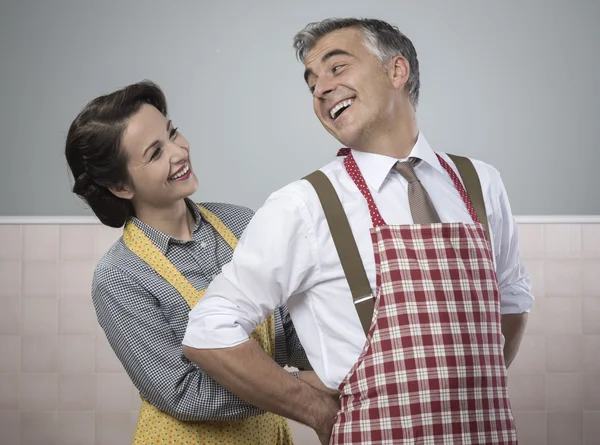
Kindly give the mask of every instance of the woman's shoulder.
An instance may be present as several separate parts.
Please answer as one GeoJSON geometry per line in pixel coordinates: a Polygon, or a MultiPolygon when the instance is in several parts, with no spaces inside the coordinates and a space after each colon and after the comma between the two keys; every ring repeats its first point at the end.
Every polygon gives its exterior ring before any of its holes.
{"type": "Polygon", "coordinates": [[[206,209],[212,213],[218,218],[239,238],[252,218],[254,214],[253,210],[247,207],[230,203],[212,202],[202,202],[197,204],[206,209]]]}
{"type": "Polygon", "coordinates": [[[126,245],[122,237],[120,237],[115,242],[101,257],[97,263],[94,270],[93,279],[95,285],[102,284],[106,282],[111,282],[117,281],[134,279],[136,273],[132,273],[141,270],[139,257],[132,252],[126,245]]]}

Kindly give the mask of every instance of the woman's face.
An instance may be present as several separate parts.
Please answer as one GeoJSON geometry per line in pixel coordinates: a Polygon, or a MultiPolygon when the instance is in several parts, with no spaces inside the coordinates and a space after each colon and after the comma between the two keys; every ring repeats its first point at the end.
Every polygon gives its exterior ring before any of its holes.
{"type": "Polygon", "coordinates": [[[137,210],[141,206],[148,206],[158,208],[168,206],[194,193],[198,185],[198,181],[192,169],[188,142],[174,127],[171,121],[152,105],[145,104],[140,107],[139,111],[130,118],[122,139],[122,146],[128,157],[128,169],[132,184],[124,187],[121,197],[132,200],[133,205],[137,210]]]}

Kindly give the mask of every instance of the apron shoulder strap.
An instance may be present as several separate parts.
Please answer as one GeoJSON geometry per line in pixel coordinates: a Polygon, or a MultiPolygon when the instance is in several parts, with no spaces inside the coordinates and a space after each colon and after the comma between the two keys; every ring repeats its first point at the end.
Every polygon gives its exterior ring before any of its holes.
{"type": "Polygon", "coordinates": [[[227,243],[233,251],[237,246],[238,240],[236,236],[231,231],[216,215],[201,205],[197,204],[197,206],[202,215],[217,232],[227,243]]]}
{"type": "Polygon", "coordinates": [[[469,158],[448,153],[447,154],[454,163],[463,182],[468,196],[481,223],[484,227],[488,241],[491,247],[491,240],[488,223],[486,210],[483,195],[481,184],[475,168],[472,162],[469,158]]]}
{"type": "MultiPolygon", "coordinates": [[[[187,303],[191,310],[203,296],[205,292],[205,289],[198,291],[152,242],[140,228],[139,228],[130,220],[125,225],[123,233],[123,239],[127,247],[135,254],[139,257],[180,293],[187,303]]],[[[233,250],[236,246],[238,240],[228,227],[214,214],[202,206],[197,205],[202,215],[211,225],[233,250]]]]}
{"type": "Polygon", "coordinates": [[[337,194],[331,182],[323,172],[318,170],[303,178],[313,186],[319,198],[344,272],[347,279],[356,309],[365,334],[369,331],[373,315],[374,301],[369,281],[345,212],[337,194]]]}
{"type": "Polygon", "coordinates": [[[190,308],[194,307],[204,294],[205,290],[197,291],[193,286],[154,244],[141,229],[137,227],[130,219],[125,225],[123,233],[123,239],[127,247],[180,293],[190,308]]]}

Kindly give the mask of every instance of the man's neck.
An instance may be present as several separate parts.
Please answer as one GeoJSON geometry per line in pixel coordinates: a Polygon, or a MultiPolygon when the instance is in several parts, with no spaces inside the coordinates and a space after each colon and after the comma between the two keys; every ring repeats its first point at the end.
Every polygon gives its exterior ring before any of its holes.
{"type": "Polygon", "coordinates": [[[195,221],[194,216],[188,208],[185,200],[182,199],[169,206],[163,207],[157,207],[148,205],[140,206],[136,210],[136,217],[143,222],[151,227],[172,237],[186,241],[192,240],[192,233],[195,221]]]}
{"type": "Polygon", "coordinates": [[[384,155],[397,159],[403,159],[409,156],[418,139],[419,129],[416,119],[412,118],[405,120],[400,120],[388,128],[382,128],[377,131],[377,134],[373,134],[363,146],[357,149],[361,151],[384,155]]]}

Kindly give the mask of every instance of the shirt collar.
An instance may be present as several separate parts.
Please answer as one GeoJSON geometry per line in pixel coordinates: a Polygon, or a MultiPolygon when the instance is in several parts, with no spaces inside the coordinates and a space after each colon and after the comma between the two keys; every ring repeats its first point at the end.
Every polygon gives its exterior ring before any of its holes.
{"type": "MultiPolygon", "coordinates": [[[[141,221],[137,217],[132,217],[132,220],[137,227],[142,231],[163,254],[166,254],[170,243],[183,243],[183,241],[179,239],[166,234],[141,221]]],[[[202,215],[195,203],[188,198],[185,199],[188,208],[192,210],[195,221],[193,232],[194,233],[199,229],[203,220],[202,215]]]]}
{"type": "MultiPolygon", "coordinates": [[[[370,187],[378,192],[387,176],[398,160],[403,162],[403,159],[398,159],[383,155],[355,150],[351,151],[361,172],[365,180],[370,187]]],[[[435,153],[431,148],[422,133],[419,132],[417,140],[410,153],[409,157],[415,157],[425,162],[441,172],[444,171],[435,153]]]]}

